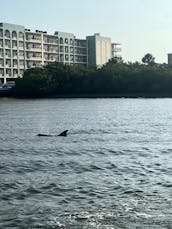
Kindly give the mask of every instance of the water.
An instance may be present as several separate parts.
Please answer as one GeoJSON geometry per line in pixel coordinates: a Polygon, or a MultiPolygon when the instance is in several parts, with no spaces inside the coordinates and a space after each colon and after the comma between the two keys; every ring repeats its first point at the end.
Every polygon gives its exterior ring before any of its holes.
{"type": "Polygon", "coordinates": [[[0,98],[0,222],[0,228],[48,228],[97,229],[154,228],[172,228],[172,107],[172,99],[61,99],[21,100],[0,98]],[[69,130],[68,137],[37,137],[37,133],[58,134],[65,129],[69,130]]]}

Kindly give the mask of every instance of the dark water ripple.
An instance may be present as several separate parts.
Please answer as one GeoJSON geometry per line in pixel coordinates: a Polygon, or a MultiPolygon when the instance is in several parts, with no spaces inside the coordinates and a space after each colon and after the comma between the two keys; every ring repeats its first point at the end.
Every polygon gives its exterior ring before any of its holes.
{"type": "Polygon", "coordinates": [[[28,100],[0,99],[0,195],[0,228],[67,228],[78,229],[82,228],[115,229],[153,228],[163,229],[172,228],[172,194],[171,190],[172,186],[172,99],[136,99],[78,99],[28,100]],[[65,138],[52,137],[48,138],[39,138],[36,133],[47,133],[56,134],[65,129],[69,129],[69,136],[65,138]]]}

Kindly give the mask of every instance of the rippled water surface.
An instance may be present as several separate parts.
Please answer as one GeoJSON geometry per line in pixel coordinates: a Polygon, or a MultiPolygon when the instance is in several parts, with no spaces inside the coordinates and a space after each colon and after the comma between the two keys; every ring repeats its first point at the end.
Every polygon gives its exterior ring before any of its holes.
{"type": "Polygon", "coordinates": [[[89,229],[96,228],[100,229],[151,228],[172,228],[172,99],[61,99],[21,100],[0,98],[0,228],[56,228],[89,229]],[[57,134],[66,129],[70,130],[67,137],[38,137],[37,133],[57,134]]]}

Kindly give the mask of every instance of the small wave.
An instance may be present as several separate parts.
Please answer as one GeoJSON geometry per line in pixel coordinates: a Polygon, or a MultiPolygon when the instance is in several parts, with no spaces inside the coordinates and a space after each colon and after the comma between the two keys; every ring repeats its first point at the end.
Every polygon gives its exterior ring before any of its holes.
{"type": "Polygon", "coordinates": [[[144,193],[143,192],[142,190],[127,190],[125,191],[121,194],[126,195],[135,195],[140,193],[144,193]]]}
{"type": "Polygon", "coordinates": [[[115,164],[111,162],[108,162],[106,166],[104,167],[109,170],[110,168],[110,170],[114,169],[117,170],[118,168],[119,167],[115,164]]]}
{"type": "Polygon", "coordinates": [[[34,187],[30,187],[26,189],[25,192],[29,194],[37,194],[41,193],[41,190],[34,187]]]}
{"type": "Polygon", "coordinates": [[[160,182],[156,183],[156,184],[166,188],[171,188],[172,187],[172,183],[167,183],[169,182],[165,183],[163,182],[160,182]]]}
{"type": "Polygon", "coordinates": [[[41,189],[46,190],[53,189],[57,187],[58,186],[54,183],[50,183],[45,186],[42,186],[41,189]]]}
{"type": "MultiPolygon", "coordinates": [[[[69,223],[70,225],[69,229],[70,228],[83,228],[83,225],[85,225],[84,229],[85,228],[93,229],[97,228],[104,229],[115,229],[117,224],[115,218],[116,220],[116,216],[114,213],[110,212],[104,212],[100,210],[101,211],[93,212],[86,212],[88,211],[77,213],[71,213],[73,214],[68,213],[68,215],[66,212],[65,219],[66,223],[61,223],[68,228],[69,223]]],[[[57,222],[60,222],[58,221],[56,218],[57,222]]]]}
{"type": "Polygon", "coordinates": [[[104,169],[100,166],[95,164],[89,163],[85,163],[84,165],[84,162],[69,161],[67,162],[62,162],[59,164],[59,168],[63,169],[64,171],[64,168],[66,172],[69,172],[69,170],[73,170],[73,172],[75,171],[77,173],[90,172],[94,172],[96,170],[102,170],[104,169]]]}
{"type": "Polygon", "coordinates": [[[7,183],[7,181],[1,182],[1,190],[8,191],[6,190],[12,189],[16,189],[17,190],[19,186],[19,183],[18,182],[14,182],[9,180],[7,183]]]}
{"type": "Polygon", "coordinates": [[[164,154],[171,154],[172,153],[172,149],[165,149],[167,150],[162,150],[161,153],[164,154]]]}
{"type": "Polygon", "coordinates": [[[90,135],[95,134],[93,135],[98,134],[98,135],[105,134],[112,134],[113,132],[112,130],[108,129],[94,129],[90,128],[92,129],[81,129],[69,132],[73,135],[83,135],[81,134],[85,135],[89,135],[92,134],[90,135]]]}

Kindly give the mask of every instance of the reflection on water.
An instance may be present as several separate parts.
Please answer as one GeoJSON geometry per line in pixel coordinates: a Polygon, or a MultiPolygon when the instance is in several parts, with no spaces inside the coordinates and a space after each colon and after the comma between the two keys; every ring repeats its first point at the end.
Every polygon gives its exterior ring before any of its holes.
{"type": "Polygon", "coordinates": [[[66,99],[18,100],[0,98],[0,105],[0,186],[0,228],[97,228],[101,229],[124,228],[170,228],[172,224],[172,195],[171,191],[172,185],[172,100],[168,99],[66,99]],[[58,134],[65,129],[69,130],[68,137],[43,137],[35,136],[39,133],[58,134]]]}

